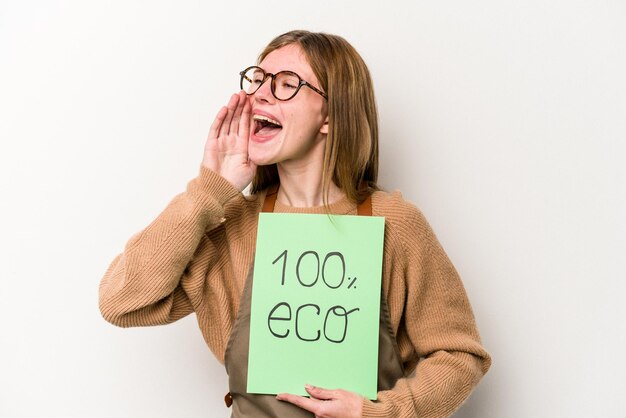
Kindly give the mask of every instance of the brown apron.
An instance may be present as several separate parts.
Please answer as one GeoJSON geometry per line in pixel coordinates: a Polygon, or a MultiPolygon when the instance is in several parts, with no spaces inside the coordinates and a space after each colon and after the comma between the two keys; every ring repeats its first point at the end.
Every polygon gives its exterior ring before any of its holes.
{"type": "MultiPolygon", "coordinates": [[[[225,398],[226,404],[233,407],[231,418],[313,418],[313,414],[290,403],[276,400],[275,395],[257,394],[247,394],[248,357],[250,324],[251,295],[253,276],[252,267],[247,277],[241,298],[237,317],[225,353],[225,365],[229,380],[229,387],[230,391],[225,398]]],[[[391,389],[399,378],[404,376],[402,365],[396,341],[393,335],[388,308],[385,297],[381,294],[381,302],[379,330],[378,387],[378,391],[391,389]]],[[[268,191],[263,208],[263,212],[273,212],[277,191],[277,186],[268,191]]],[[[371,216],[372,212],[370,196],[358,208],[358,215],[371,216]]]]}

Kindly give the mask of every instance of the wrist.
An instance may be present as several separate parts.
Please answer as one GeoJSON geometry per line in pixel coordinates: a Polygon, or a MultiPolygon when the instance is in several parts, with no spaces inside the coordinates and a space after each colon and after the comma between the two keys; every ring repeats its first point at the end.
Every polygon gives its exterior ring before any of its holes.
{"type": "Polygon", "coordinates": [[[211,199],[217,201],[221,206],[233,198],[241,194],[241,192],[238,188],[225,178],[204,165],[201,165],[199,174],[197,178],[193,180],[190,189],[191,192],[203,199],[210,196],[211,199]]]}

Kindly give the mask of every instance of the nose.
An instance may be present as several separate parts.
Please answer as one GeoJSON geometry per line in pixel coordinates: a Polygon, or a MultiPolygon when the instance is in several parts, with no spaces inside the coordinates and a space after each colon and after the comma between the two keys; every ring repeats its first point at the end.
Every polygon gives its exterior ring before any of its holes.
{"type": "Polygon", "coordinates": [[[253,95],[255,100],[261,102],[271,103],[274,99],[271,90],[271,85],[272,79],[268,76],[258,89],[253,95]]]}

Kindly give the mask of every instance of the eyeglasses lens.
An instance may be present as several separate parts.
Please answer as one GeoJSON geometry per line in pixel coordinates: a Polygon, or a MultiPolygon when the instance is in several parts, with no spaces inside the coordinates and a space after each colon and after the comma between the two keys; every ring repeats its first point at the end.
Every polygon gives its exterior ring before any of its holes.
{"type": "Polygon", "coordinates": [[[249,69],[242,75],[241,82],[241,88],[248,94],[253,94],[260,87],[264,80],[265,74],[260,68],[253,67],[249,69]]]}
{"type": "Polygon", "coordinates": [[[293,73],[287,72],[281,72],[276,75],[274,82],[274,94],[277,99],[282,100],[287,100],[294,96],[300,84],[300,80],[298,76],[293,73]]]}

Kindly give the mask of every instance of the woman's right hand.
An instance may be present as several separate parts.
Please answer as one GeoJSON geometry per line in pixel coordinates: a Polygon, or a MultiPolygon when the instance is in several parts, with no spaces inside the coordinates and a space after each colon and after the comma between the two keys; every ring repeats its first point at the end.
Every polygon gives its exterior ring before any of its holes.
{"type": "Polygon", "coordinates": [[[248,153],[248,144],[251,125],[250,104],[245,92],[241,91],[232,96],[228,104],[219,111],[211,127],[204,150],[203,165],[223,177],[239,190],[243,191],[252,180],[256,170],[256,165],[249,160],[248,153]]]}

